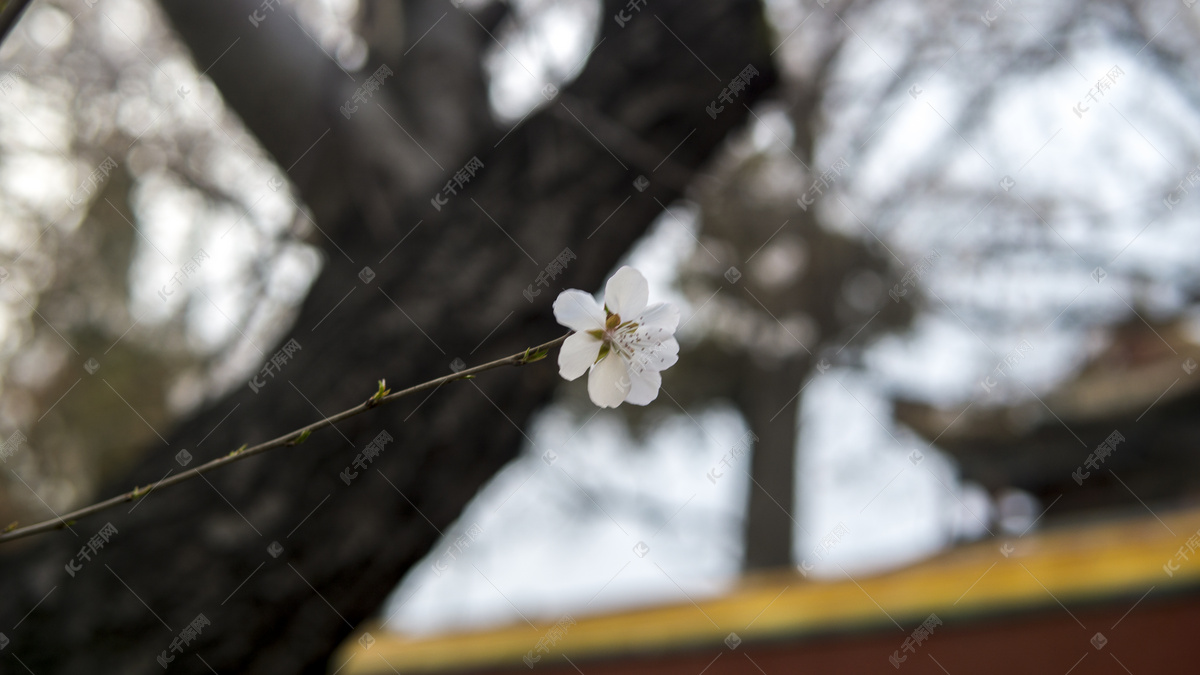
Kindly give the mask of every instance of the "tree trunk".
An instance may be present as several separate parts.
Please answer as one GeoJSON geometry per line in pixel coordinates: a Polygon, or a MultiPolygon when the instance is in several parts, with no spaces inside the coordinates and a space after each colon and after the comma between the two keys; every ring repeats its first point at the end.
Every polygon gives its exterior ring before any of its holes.
{"type": "Polygon", "coordinates": [[[752,448],[745,534],[745,568],[749,571],[790,567],[792,559],[795,519],[795,482],[800,384],[808,370],[808,354],[800,354],[779,360],[768,367],[751,357],[743,357],[737,400],[750,431],[757,438],[752,448]]]}
{"type": "MultiPolygon", "coordinates": [[[[371,100],[347,120],[338,110],[379,64],[373,54],[362,74],[344,75],[279,7],[255,28],[246,18],[253,5],[229,0],[164,0],[163,5],[202,69],[206,67],[228,103],[289,175],[319,230],[312,240],[326,252],[325,264],[288,335],[302,347],[258,393],[241,386],[184,422],[130,474],[103,490],[106,496],[179,470],[175,455],[185,447],[200,463],[365,400],[381,377],[398,387],[446,374],[456,357],[472,365],[560,335],[549,308],[558,288],[545,289],[530,303],[522,293],[565,247],[577,255],[557,281],[564,287],[598,288],[609,269],[677,193],[645,157],[666,161],[676,174],[693,172],[746,115],[746,109],[774,80],[760,5],[748,0],[693,2],[666,0],[644,9],[622,28],[611,18],[626,2],[606,2],[600,45],[575,83],[566,88],[574,116],[553,100],[505,137],[485,120],[478,54],[489,39],[470,17],[446,4],[446,19],[415,47],[371,100]],[[429,201],[472,155],[485,167],[439,211],[429,201]],[[714,121],[705,109],[748,63],[760,73],[714,121]],[[584,128],[573,117],[605,120],[628,135],[584,128]],[[651,179],[645,192],[632,186],[639,174],[651,179]]],[[[170,672],[323,673],[332,649],[380,606],[393,586],[433,545],[480,486],[516,454],[526,439],[521,429],[558,383],[552,361],[520,369],[503,369],[346,421],[298,446],[255,457],[91,519],[0,551],[0,626],[12,641],[0,657],[38,673],[161,673],[158,655],[174,656],[170,672]],[[63,567],[110,520],[118,534],[72,577],[63,567]],[[356,455],[383,430],[394,439],[365,470],[352,467],[356,455]],[[168,651],[173,640],[201,613],[210,621],[180,654],[168,651]]],[[[440,13],[419,2],[406,9],[405,39],[412,45],[440,13]]],[[[264,363],[280,348],[262,344],[264,363]]]]}

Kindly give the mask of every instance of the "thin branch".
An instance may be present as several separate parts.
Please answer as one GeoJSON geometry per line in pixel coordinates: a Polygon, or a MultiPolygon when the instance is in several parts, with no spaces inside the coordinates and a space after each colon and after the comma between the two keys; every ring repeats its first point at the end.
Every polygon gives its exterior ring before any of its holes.
{"type": "Polygon", "coordinates": [[[569,334],[516,354],[441,377],[395,392],[385,389],[384,381],[380,381],[377,393],[363,403],[273,439],[251,447],[242,447],[226,455],[169,477],[157,483],[135,488],[128,492],[39,523],[12,529],[0,535],[0,543],[67,527],[79,519],[146,496],[155,491],[184,481],[217,468],[278,447],[297,445],[306,441],[311,433],[405,396],[435,388],[455,380],[468,379],[477,373],[505,366],[520,366],[543,359],[551,348],[559,346],[569,334]]]}

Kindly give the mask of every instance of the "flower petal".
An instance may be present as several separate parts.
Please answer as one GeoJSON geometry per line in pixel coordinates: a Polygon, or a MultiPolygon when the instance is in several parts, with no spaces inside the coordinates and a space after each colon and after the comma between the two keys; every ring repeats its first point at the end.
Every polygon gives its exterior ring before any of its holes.
{"type": "Polygon", "coordinates": [[[648,299],[648,283],[642,274],[634,268],[627,266],[622,266],[606,284],[605,297],[605,305],[610,312],[620,315],[626,321],[639,314],[645,309],[648,299]]]}
{"type": "Polygon", "coordinates": [[[679,308],[670,303],[657,303],[645,308],[638,317],[633,319],[641,327],[661,329],[673,333],[678,326],[680,315],[679,308]]]}
{"type": "Polygon", "coordinates": [[[589,376],[588,387],[589,397],[594,404],[600,407],[616,407],[625,400],[631,386],[631,382],[625,362],[616,354],[611,352],[593,366],[589,376]]]}
{"type": "Polygon", "coordinates": [[[661,374],[657,371],[646,368],[638,372],[631,368],[631,388],[625,400],[629,403],[637,405],[646,405],[656,399],[661,385],[661,374]]]}
{"type": "Polygon", "coordinates": [[[576,379],[585,373],[594,363],[603,342],[585,332],[578,332],[569,336],[562,345],[559,352],[558,361],[560,372],[560,376],[569,381],[576,379]]]}
{"type": "Polygon", "coordinates": [[[554,302],[553,309],[556,320],[562,325],[579,332],[591,330],[603,330],[605,326],[605,317],[603,309],[589,293],[576,289],[568,289],[561,292],[554,302]]]}
{"type": "Polygon", "coordinates": [[[666,369],[678,362],[679,342],[663,330],[639,328],[635,333],[632,345],[634,353],[632,358],[633,364],[631,370],[645,369],[659,371],[666,369]]]}

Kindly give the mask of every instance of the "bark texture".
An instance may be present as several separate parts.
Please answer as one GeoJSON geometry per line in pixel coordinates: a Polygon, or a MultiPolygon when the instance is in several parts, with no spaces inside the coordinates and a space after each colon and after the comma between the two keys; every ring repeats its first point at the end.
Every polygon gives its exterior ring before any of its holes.
{"type": "MultiPolygon", "coordinates": [[[[372,38],[372,53],[361,73],[347,74],[335,65],[280,6],[255,28],[246,17],[256,4],[225,0],[163,0],[163,7],[200,66],[215,81],[226,101],[288,174],[312,218],[312,241],[326,252],[324,266],[285,341],[294,338],[303,347],[257,395],[243,385],[200,411],[103,494],[158,480],[179,467],[174,458],[183,447],[201,462],[364,400],[381,377],[396,387],[443,375],[456,357],[472,365],[560,335],[549,308],[558,288],[545,289],[531,302],[522,294],[549,262],[568,246],[577,256],[555,283],[592,290],[661,210],[680,192],[659,179],[653,163],[668,157],[670,175],[690,175],[748,114],[741,103],[752,103],[774,80],[761,7],[751,0],[661,1],[644,9],[622,28],[612,18],[626,3],[607,2],[598,46],[564,100],[552,100],[514,129],[497,129],[487,117],[479,59],[496,16],[473,17],[447,3],[406,2],[404,12],[381,12],[375,34],[395,31],[404,42],[372,38]],[[382,61],[396,74],[348,120],[338,110],[382,61]],[[760,72],[736,101],[713,119],[705,109],[748,63],[760,72]],[[429,201],[473,155],[484,168],[438,212],[429,201]],[[586,128],[576,119],[601,119],[624,135],[586,128]],[[651,182],[643,192],[632,185],[640,174],[651,182]]],[[[346,422],[313,436],[306,444],[257,457],[88,521],[0,551],[0,626],[10,639],[4,666],[17,669],[14,654],[35,673],[158,673],[157,658],[201,612],[210,622],[168,667],[174,672],[323,673],[332,649],[377,608],[400,578],[426,554],[474,494],[526,442],[521,428],[558,383],[551,362],[493,372],[346,422]],[[72,578],[63,566],[110,519],[119,533],[72,578]],[[351,467],[356,455],[383,429],[395,438],[366,470],[351,467]],[[347,466],[358,474],[348,486],[339,476],[347,466]]],[[[267,360],[280,347],[262,345],[267,360]]]]}

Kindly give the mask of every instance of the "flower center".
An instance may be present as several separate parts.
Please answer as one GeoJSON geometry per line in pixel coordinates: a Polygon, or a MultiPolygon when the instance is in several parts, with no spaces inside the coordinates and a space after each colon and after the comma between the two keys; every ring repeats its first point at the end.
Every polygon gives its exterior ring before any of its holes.
{"type": "Polygon", "coordinates": [[[628,359],[632,359],[634,352],[634,337],[638,324],[631,321],[622,322],[619,314],[608,313],[603,330],[596,330],[588,331],[590,335],[602,341],[601,347],[596,358],[597,363],[611,352],[615,353],[628,359]]]}

